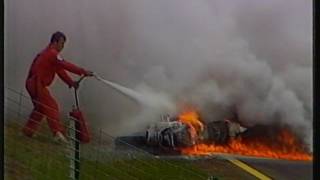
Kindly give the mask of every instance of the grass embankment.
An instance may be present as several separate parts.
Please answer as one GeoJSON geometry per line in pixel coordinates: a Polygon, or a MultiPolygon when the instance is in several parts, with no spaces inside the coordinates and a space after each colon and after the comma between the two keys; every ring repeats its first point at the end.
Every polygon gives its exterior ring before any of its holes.
{"type": "MultiPolygon", "coordinates": [[[[168,160],[158,159],[146,153],[123,151],[115,151],[112,147],[111,139],[98,137],[92,143],[85,145],[81,145],[81,167],[80,180],[98,180],[121,179],[125,180],[132,179],[148,179],[152,180],[159,179],[174,180],[181,179],[186,180],[209,179],[221,179],[225,180],[242,179],[255,179],[250,175],[226,161],[220,159],[200,160],[168,160]]],[[[29,138],[22,135],[21,130],[21,122],[12,121],[5,124],[5,140],[4,144],[5,156],[5,179],[15,179],[19,180],[23,179],[42,180],[60,180],[69,179],[70,171],[69,164],[70,161],[67,156],[69,154],[67,145],[55,143],[45,121],[43,122],[37,137],[33,138],[29,138]]]]}
{"type": "MultiPolygon", "coordinates": [[[[92,149],[90,145],[83,145],[84,151],[81,152],[81,179],[95,179],[99,180],[108,179],[188,179],[207,179],[209,175],[208,172],[202,170],[188,161],[184,160],[171,160],[165,161],[156,159],[151,156],[132,153],[126,153],[122,154],[118,152],[104,151],[104,147],[97,145],[92,145],[92,149]]],[[[57,180],[69,179],[70,172],[68,154],[66,145],[60,144],[53,142],[52,137],[44,122],[37,137],[33,138],[29,138],[22,135],[21,130],[21,124],[13,121],[5,125],[5,179],[31,179],[48,180],[52,179],[57,180]]]]}

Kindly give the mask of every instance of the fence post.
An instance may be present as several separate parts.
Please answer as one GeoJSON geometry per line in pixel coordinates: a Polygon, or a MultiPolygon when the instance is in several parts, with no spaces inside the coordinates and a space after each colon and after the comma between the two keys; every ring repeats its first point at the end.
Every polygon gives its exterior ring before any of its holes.
{"type": "Polygon", "coordinates": [[[74,180],[79,180],[80,178],[80,154],[79,131],[79,122],[71,117],[69,118],[70,125],[69,130],[71,147],[70,148],[70,178],[74,180]]]}

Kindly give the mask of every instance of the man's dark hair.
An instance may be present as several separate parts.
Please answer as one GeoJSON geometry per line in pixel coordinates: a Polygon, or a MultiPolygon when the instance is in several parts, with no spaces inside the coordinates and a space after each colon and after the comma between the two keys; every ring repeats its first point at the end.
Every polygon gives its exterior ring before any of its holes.
{"type": "Polygon", "coordinates": [[[61,37],[66,41],[66,37],[65,34],[59,31],[56,31],[58,32],[53,33],[51,37],[50,43],[57,42],[58,42],[61,37]]]}

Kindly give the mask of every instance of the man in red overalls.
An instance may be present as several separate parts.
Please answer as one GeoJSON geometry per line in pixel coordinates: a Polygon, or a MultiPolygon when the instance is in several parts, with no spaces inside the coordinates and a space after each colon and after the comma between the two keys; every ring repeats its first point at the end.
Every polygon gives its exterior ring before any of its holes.
{"type": "Polygon", "coordinates": [[[64,142],[67,142],[65,135],[65,130],[59,119],[59,110],[57,102],[51,94],[48,88],[52,83],[54,79],[56,74],[66,83],[69,87],[78,88],[78,84],[72,80],[65,70],[73,73],[78,75],[93,76],[92,72],[86,70],[68,62],[60,57],[59,54],[62,50],[67,37],[61,32],[57,32],[52,35],[49,45],[37,55],[32,64],[26,81],[26,88],[31,97],[34,107],[34,108],[28,120],[23,129],[23,133],[27,136],[32,137],[38,128],[41,121],[43,117],[47,117],[48,124],[56,140],[64,142]]]}

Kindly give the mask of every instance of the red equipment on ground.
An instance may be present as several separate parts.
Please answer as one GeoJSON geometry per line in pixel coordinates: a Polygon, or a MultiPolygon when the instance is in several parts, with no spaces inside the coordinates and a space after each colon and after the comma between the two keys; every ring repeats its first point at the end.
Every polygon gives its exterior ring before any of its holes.
{"type": "Polygon", "coordinates": [[[80,109],[76,108],[72,108],[74,109],[68,114],[77,120],[75,121],[78,121],[78,129],[79,137],[78,137],[80,142],[83,143],[89,143],[91,139],[91,136],[88,127],[87,122],[83,114],[80,109]]]}

